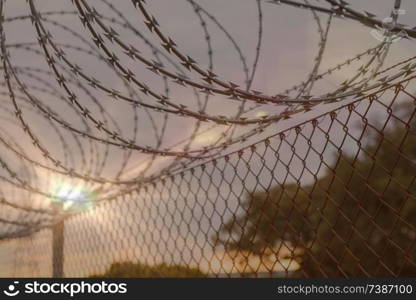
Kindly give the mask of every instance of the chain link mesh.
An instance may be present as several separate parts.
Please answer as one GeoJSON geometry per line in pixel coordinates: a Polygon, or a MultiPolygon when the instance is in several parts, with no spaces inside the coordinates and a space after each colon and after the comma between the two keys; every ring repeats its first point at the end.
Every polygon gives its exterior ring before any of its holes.
{"type": "MultiPolygon", "coordinates": [[[[404,86],[405,82],[288,129],[248,147],[137,188],[122,197],[99,204],[93,212],[84,212],[65,220],[64,266],[66,276],[121,275],[166,276],[303,276],[414,276],[416,269],[415,242],[416,223],[415,186],[416,99],[404,86]],[[155,267],[146,271],[145,265],[155,267]]],[[[9,241],[7,247],[16,247],[13,269],[15,276],[48,276],[51,271],[51,230],[46,229],[32,237],[9,241]]]]}

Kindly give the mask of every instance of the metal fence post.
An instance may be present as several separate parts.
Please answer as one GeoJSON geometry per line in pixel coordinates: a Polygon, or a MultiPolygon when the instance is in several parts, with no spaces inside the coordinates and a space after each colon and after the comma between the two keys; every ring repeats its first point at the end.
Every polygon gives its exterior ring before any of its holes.
{"type": "MultiPolygon", "coordinates": [[[[61,220],[53,226],[52,233],[52,273],[53,278],[60,278],[64,277],[64,269],[63,271],[64,263],[64,222],[65,221],[61,220]]],[[[52,202],[52,206],[55,211],[57,216],[61,213],[63,208],[63,204],[59,202],[52,202]]]]}

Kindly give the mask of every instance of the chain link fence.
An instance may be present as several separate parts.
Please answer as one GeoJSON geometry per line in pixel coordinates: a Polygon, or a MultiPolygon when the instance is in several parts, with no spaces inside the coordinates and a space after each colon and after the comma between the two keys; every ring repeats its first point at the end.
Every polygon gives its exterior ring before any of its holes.
{"type": "Polygon", "coordinates": [[[416,164],[416,127],[415,123],[416,99],[410,91],[412,78],[399,84],[386,87],[382,90],[288,129],[248,147],[138,187],[119,198],[98,204],[96,209],[65,218],[63,233],[55,228],[45,229],[31,237],[11,240],[0,243],[2,249],[10,248],[14,261],[2,262],[3,270],[9,269],[14,276],[50,276],[63,263],[63,276],[188,276],[243,277],[412,276],[416,276],[416,164]],[[64,238],[62,255],[53,255],[54,243],[62,244],[64,238]]]}

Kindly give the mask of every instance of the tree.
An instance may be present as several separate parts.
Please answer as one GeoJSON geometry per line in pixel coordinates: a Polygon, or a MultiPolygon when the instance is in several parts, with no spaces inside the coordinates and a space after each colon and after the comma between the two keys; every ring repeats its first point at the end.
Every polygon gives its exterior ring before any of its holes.
{"type": "Polygon", "coordinates": [[[366,145],[362,146],[359,155],[346,154],[341,151],[336,155],[335,162],[326,168],[326,172],[322,177],[307,185],[287,184],[276,186],[269,191],[249,193],[243,203],[244,213],[233,217],[221,227],[215,238],[216,242],[223,244],[227,250],[249,251],[260,256],[267,249],[278,249],[282,243],[297,251],[292,258],[300,264],[301,268],[299,272],[306,276],[416,276],[416,145],[416,120],[412,119],[415,104],[407,104],[407,119],[411,119],[408,125],[397,122],[385,129],[382,135],[371,137],[366,145]]]}
{"type": "Polygon", "coordinates": [[[139,263],[127,262],[118,262],[112,264],[106,272],[102,274],[97,274],[90,276],[94,278],[156,278],[160,277],[165,278],[172,277],[176,278],[185,277],[206,277],[206,275],[198,269],[194,268],[189,268],[182,266],[176,265],[170,266],[164,263],[152,266],[139,263]]]}

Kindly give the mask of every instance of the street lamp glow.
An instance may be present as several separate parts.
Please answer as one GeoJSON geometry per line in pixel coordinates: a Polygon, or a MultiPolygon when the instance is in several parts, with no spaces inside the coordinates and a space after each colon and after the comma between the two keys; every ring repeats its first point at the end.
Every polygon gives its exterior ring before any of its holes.
{"type": "Polygon", "coordinates": [[[55,195],[55,201],[63,203],[63,209],[68,209],[85,210],[91,207],[93,202],[95,198],[93,192],[88,189],[83,187],[79,185],[77,186],[69,184],[70,183],[57,182],[54,187],[53,192],[54,197],[55,195]]]}

